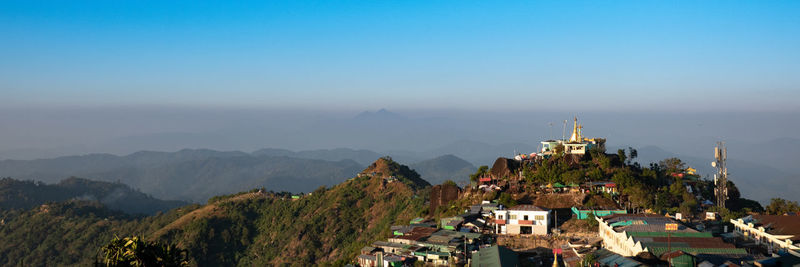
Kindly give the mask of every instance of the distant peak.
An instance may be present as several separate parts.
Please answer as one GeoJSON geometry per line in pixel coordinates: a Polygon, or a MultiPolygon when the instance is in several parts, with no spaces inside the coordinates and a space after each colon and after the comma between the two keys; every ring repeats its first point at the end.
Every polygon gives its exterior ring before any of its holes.
{"type": "Polygon", "coordinates": [[[355,118],[358,119],[381,120],[392,119],[400,119],[403,117],[398,114],[390,111],[384,108],[382,108],[377,111],[373,112],[369,111],[365,111],[358,114],[355,118]]]}

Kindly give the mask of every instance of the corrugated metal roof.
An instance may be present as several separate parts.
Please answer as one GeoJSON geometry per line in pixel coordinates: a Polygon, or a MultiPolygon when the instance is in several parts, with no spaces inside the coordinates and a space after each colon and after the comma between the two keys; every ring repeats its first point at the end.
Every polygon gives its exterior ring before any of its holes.
{"type": "MultiPolygon", "coordinates": [[[[633,236],[634,237],[668,237],[668,232],[660,232],[648,231],[644,232],[630,231],[625,232],[629,237],[633,236]]],[[[674,232],[670,233],[670,237],[713,237],[712,233],[704,232],[699,232],[696,231],[692,232],[674,232]]]]}
{"type": "MultiPolygon", "coordinates": [[[[747,254],[746,250],[742,248],[698,248],[680,247],[676,247],[674,246],[670,249],[675,250],[681,250],[693,254],[733,254],[738,255],[747,254]]],[[[648,247],[648,250],[655,255],[659,256],[668,251],[668,247],[648,247]]]]}
{"type": "Polygon", "coordinates": [[[508,209],[510,210],[514,210],[531,211],[549,211],[549,210],[544,208],[533,205],[529,205],[525,204],[527,205],[518,205],[508,209]]]}
{"type": "MultiPolygon", "coordinates": [[[[665,224],[654,224],[648,221],[647,224],[633,224],[625,226],[616,227],[615,230],[619,231],[636,232],[666,232],[665,228],[665,224]]],[[[678,225],[678,229],[670,232],[677,233],[696,233],[699,232],[695,230],[682,225],[678,225]]]]}
{"type": "Polygon", "coordinates": [[[519,266],[519,262],[517,253],[500,245],[496,245],[491,247],[486,248],[482,248],[476,253],[472,254],[472,266],[478,267],[497,266],[503,267],[507,266],[510,267],[514,267],[519,266]]]}
{"type": "Polygon", "coordinates": [[[796,239],[800,234],[800,216],[794,215],[756,215],[752,217],[755,218],[759,225],[763,225],[767,230],[768,233],[776,235],[794,235],[796,239]]]}
{"type": "Polygon", "coordinates": [[[632,267],[641,266],[641,263],[632,259],[624,257],[618,254],[612,252],[605,249],[601,249],[593,253],[597,256],[597,261],[606,266],[613,266],[617,265],[621,267],[632,267]]]}
{"type": "Polygon", "coordinates": [[[673,244],[679,243],[684,244],[688,247],[707,248],[732,248],[736,247],[733,244],[724,242],[721,238],[703,237],[669,237],[671,238],[663,237],[635,237],[634,239],[643,243],[647,245],[654,244],[654,246],[658,246],[658,244],[663,244],[663,246],[667,246],[668,241],[673,244]]]}

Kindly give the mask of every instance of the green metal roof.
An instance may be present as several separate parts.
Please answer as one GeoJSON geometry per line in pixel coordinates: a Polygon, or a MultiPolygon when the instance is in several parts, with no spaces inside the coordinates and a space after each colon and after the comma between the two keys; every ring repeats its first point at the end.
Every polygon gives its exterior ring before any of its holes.
{"type": "MultiPolygon", "coordinates": [[[[693,254],[747,254],[746,250],[742,248],[697,248],[681,247],[677,247],[673,245],[671,248],[673,251],[678,250],[693,254]]],[[[668,252],[668,247],[649,247],[648,245],[648,250],[655,255],[659,257],[664,253],[668,252]]]]}
{"type": "Polygon", "coordinates": [[[593,254],[597,257],[597,261],[601,263],[605,266],[611,266],[630,267],[634,267],[641,266],[641,263],[632,259],[624,257],[618,254],[612,252],[605,249],[601,249],[594,252],[593,254]]]}
{"type": "Polygon", "coordinates": [[[424,218],[418,217],[416,218],[415,218],[411,220],[410,219],[410,224],[420,223],[420,222],[424,221],[424,218]]]}
{"type": "Polygon", "coordinates": [[[613,223],[609,226],[615,227],[620,226],[624,226],[631,225],[635,223],[642,224],[647,224],[647,221],[641,220],[629,220],[625,221],[621,221],[614,223],[613,223]]]}
{"type": "Polygon", "coordinates": [[[501,246],[496,245],[491,247],[486,248],[482,248],[476,253],[472,254],[472,266],[477,267],[483,267],[492,266],[505,267],[503,266],[515,267],[520,265],[519,262],[517,253],[511,250],[501,246]]]}
{"type": "MultiPolygon", "coordinates": [[[[668,237],[668,232],[626,232],[628,237],[634,236],[632,237],[668,237]]],[[[713,237],[712,233],[704,232],[674,232],[670,234],[673,237],[713,237]]]]}
{"type": "Polygon", "coordinates": [[[416,252],[412,253],[416,256],[437,255],[435,256],[448,256],[451,254],[446,252],[427,251],[422,251],[424,252],[416,252]]]}

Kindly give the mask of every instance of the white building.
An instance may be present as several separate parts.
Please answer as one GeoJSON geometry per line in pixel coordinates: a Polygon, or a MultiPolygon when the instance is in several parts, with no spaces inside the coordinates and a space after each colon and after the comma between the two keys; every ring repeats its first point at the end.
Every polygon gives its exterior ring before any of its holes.
{"type": "Polygon", "coordinates": [[[800,246],[795,243],[800,242],[800,216],[768,215],[756,215],[729,221],[734,225],[734,234],[756,241],[756,243],[766,247],[769,251],[786,250],[796,256],[800,256],[800,246]]]}
{"type": "Polygon", "coordinates": [[[511,235],[526,234],[547,235],[550,224],[550,210],[532,205],[518,205],[511,208],[502,210],[496,210],[493,212],[495,220],[495,233],[500,234],[507,234],[511,235]]]}
{"type": "Polygon", "coordinates": [[[577,122],[577,116],[574,120],[572,133],[569,139],[565,140],[549,140],[541,142],[541,150],[540,152],[546,155],[554,153],[557,146],[562,145],[564,150],[562,152],[566,154],[581,155],[586,154],[591,147],[598,146],[604,150],[605,148],[605,140],[601,138],[585,138],[582,132],[583,126],[577,122]]]}

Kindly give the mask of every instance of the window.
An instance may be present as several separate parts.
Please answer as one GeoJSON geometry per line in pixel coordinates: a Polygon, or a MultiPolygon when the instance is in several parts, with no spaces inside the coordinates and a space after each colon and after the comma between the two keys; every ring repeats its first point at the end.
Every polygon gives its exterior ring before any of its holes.
{"type": "Polygon", "coordinates": [[[503,219],[503,215],[498,215],[498,219],[502,219],[501,220],[503,219]]]}
{"type": "Polygon", "coordinates": [[[535,215],[535,220],[544,220],[544,215],[535,215]]]}
{"type": "Polygon", "coordinates": [[[523,218],[524,216],[524,220],[528,220],[528,218],[529,220],[528,215],[524,215],[523,218]]]}
{"type": "Polygon", "coordinates": [[[509,219],[514,220],[515,220],[517,219],[517,215],[511,215],[510,214],[509,219]]]}

